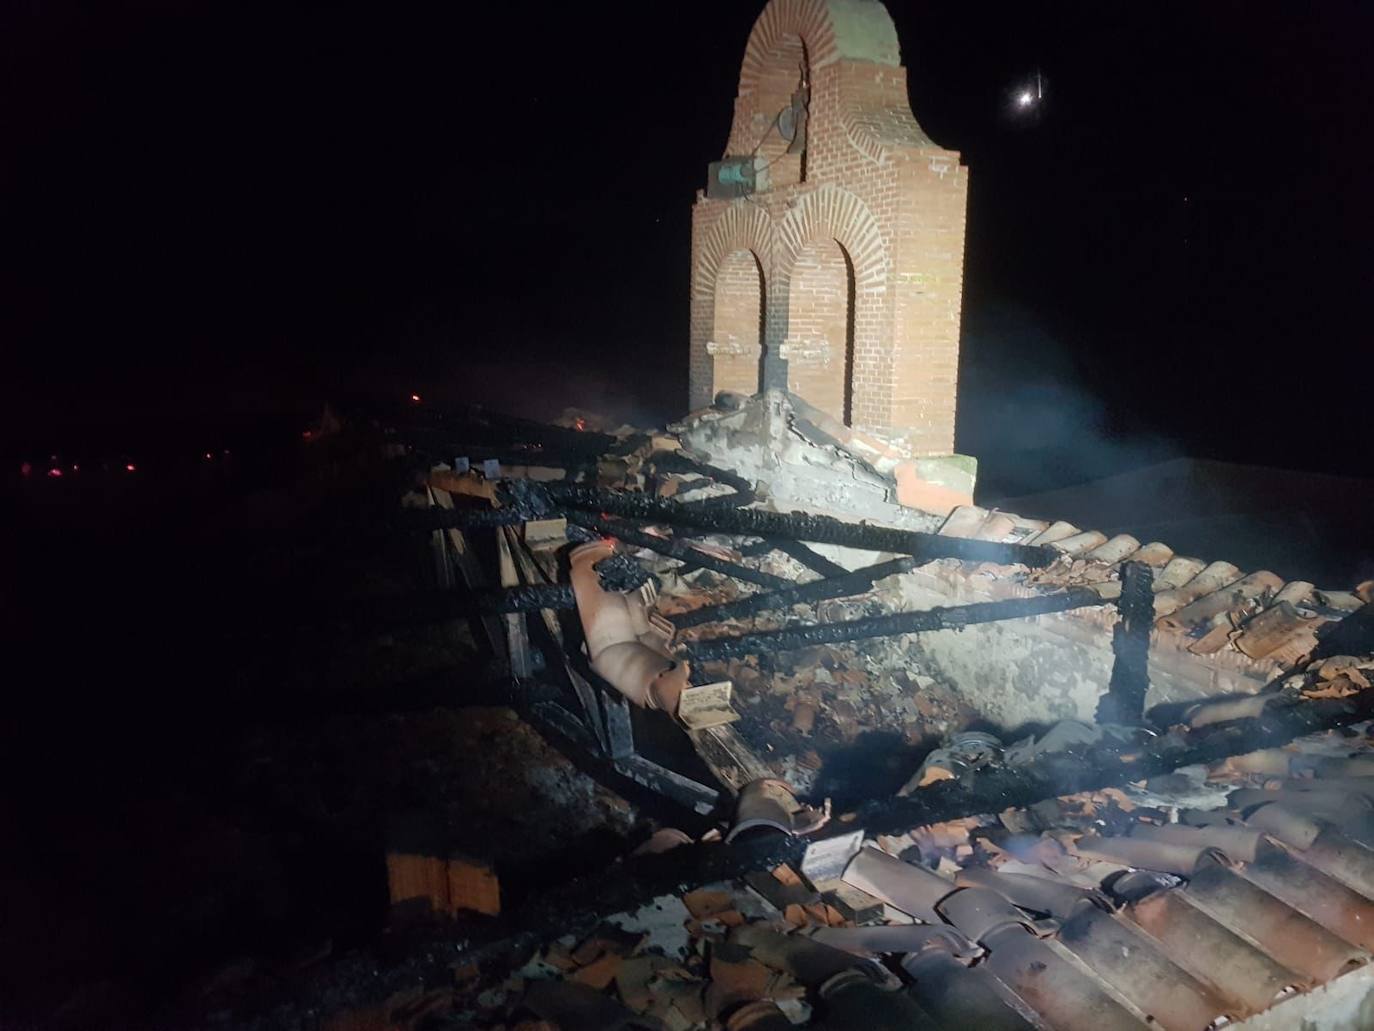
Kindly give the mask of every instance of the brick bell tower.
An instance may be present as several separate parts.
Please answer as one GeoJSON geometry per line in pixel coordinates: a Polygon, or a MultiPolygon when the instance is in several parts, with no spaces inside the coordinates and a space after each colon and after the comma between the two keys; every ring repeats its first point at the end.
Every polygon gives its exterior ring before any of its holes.
{"type": "Polygon", "coordinates": [[[880,0],[768,0],[746,43],[730,137],[722,160],[710,164],[707,189],[698,192],[693,211],[689,397],[693,408],[707,405],[716,392],[787,388],[846,424],[901,443],[915,456],[949,455],[953,448],[968,173],[956,154],[929,140],[911,113],[895,27],[880,0]]]}

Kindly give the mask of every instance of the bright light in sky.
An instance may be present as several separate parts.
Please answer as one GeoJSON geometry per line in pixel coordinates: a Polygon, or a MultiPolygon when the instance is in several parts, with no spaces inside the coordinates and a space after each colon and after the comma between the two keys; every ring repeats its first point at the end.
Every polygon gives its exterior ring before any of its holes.
{"type": "Polygon", "coordinates": [[[1017,102],[1020,107],[1029,107],[1034,101],[1034,94],[1028,89],[1021,92],[1017,98],[1017,102]]]}

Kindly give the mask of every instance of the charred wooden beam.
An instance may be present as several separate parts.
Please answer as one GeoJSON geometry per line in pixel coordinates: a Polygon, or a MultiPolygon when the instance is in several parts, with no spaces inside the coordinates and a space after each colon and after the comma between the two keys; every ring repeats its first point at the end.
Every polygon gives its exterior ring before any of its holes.
{"type": "Polygon", "coordinates": [[[832,598],[858,595],[870,590],[876,581],[888,576],[910,571],[916,564],[915,558],[905,557],[808,583],[755,594],[738,600],[703,607],[669,618],[678,630],[707,623],[726,620],[784,608],[796,604],[809,604],[832,598]]]}
{"type": "Polygon", "coordinates": [[[719,660],[856,640],[963,627],[968,625],[1034,616],[1107,603],[1098,592],[1090,588],[1078,587],[1063,592],[1024,599],[1016,599],[937,608],[922,611],[895,613],[846,621],[789,627],[776,630],[709,638],[683,645],[683,651],[696,662],[719,660]]]}
{"type": "Polygon", "coordinates": [[[1148,659],[1150,636],[1154,621],[1153,569],[1143,562],[1126,562],[1121,569],[1122,591],[1117,603],[1119,616],[1113,635],[1114,662],[1108,690],[1099,701],[1096,712],[1097,721],[1103,723],[1137,724],[1142,720],[1146,697],[1149,688],[1148,659]]]}
{"type": "Polygon", "coordinates": [[[679,526],[692,526],[724,534],[772,537],[838,545],[864,550],[912,555],[926,561],[942,558],[1042,567],[1050,564],[1059,554],[1051,549],[943,536],[935,534],[860,523],[847,523],[831,517],[801,513],[778,513],[755,509],[702,509],[643,493],[603,489],[580,484],[506,481],[505,488],[515,507],[530,510],[541,515],[566,507],[679,526]]]}
{"type": "MultiPolygon", "coordinates": [[[[632,555],[620,551],[597,563],[595,568],[603,588],[608,591],[623,593],[638,589],[652,577],[632,555]]],[[[569,540],[575,543],[583,543],[596,539],[601,535],[571,521],[565,532],[569,540]]]]}
{"type": "Polygon", "coordinates": [[[408,509],[397,514],[393,525],[402,530],[419,532],[440,529],[468,530],[517,525],[531,518],[514,508],[482,508],[472,507],[448,509],[438,508],[408,509]]]}
{"type": "Polygon", "coordinates": [[[657,470],[670,473],[688,473],[703,477],[732,488],[733,493],[720,495],[684,502],[684,506],[704,508],[737,507],[756,501],[755,484],[733,471],[720,468],[693,459],[681,452],[663,451],[655,454],[650,461],[657,470]]]}
{"type": "Polygon", "coordinates": [[[845,568],[821,555],[804,543],[783,538],[774,538],[772,542],[774,549],[782,552],[823,577],[830,578],[842,575],[848,572],[845,568]]]}
{"type": "Polygon", "coordinates": [[[569,522],[628,543],[740,580],[773,589],[789,585],[787,580],[780,577],[714,557],[682,541],[669,540],[639,531],[623,520],[613,520],[578,512],[568,512],[566,516],[569,522]]]}
{"type": "Polygon", "coordinates": [[[571,584],[528,584],[499,592],[483,595],[480,600],[481,608],[485,611],[500,613],[516,613],[531,612],[549,609],[555,610],[575,608],[575,600],[571,584]]]}
{"type": "Polygon", "coordinates": [[[1313,654],[1314,660],[1335,655],[1365,655],[1374,652],[1374,602],[1369,602],[1359,609],[1343,618],[1338,622],[1318,632],[1319,643],[1313,654]]]}
{"type": "MultiPolygon", "coordinates": [[[[826,831],[839,835],[861,827],[870,833],[897,833],[947,820],[1027,806],[1047,798],[1113,786],[1198,763],[1207,763],[1261,748],[1280,746],[1298,737],[1374,718],[1374,689],[1346,699],[1305,701],[1275,706],[1263,716],[1216,725],[1181,736],[1162,736],[1128,752],[1127,747],[1072,750],[1027,766],[985,770],[964,779],[939,781],[906,797],[873,801],[861,807],[852,819],[831,824],[826,831]]],[[[750,872],[799,861],[809,842],[827,836],[823,833],[806,840],[781,835],[720,844],[685,845],[660,855],[633,858],[602,875],[582,877],[552,888],[478,933],[463,932],[474,959],[488,948],[507,948],[513,938],[544,936],[550,926],[571,933],[587,932],[604,916],[641,907],[660,895],[682,893],[707,883],[743,877],[750,872]]]]}

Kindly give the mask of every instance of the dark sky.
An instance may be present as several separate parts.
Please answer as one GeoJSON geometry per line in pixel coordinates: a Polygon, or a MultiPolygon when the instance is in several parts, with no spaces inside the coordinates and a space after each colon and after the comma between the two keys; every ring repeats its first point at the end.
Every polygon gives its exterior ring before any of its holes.
{"type": "MultiPolygon", "coordinates": [[[[673,414],[685,398],[689,204],[725,141],[743,45],[761,2],[443,5],[29,1],[4,8],[0,179],[6,432],[36,437],[55,425],[191,412],[262,411],[351,389],[420,390],[440,399],[512,398],[511,370],[524,362],[541,392],[575,404],[615,403],[649,417],[673,414]]],[[[949,4],[893,2],[916,115],[933,139],[962,153],[971,170],[961,447],[987,449],[1022,409],[998,406],[1029,379],[1094,410],[1089,432],[1167,439],[1179,450],[1248,461],[1374,473],[1367,445],[1371,255],[1369,5],[1343,0],[1307,5],[1238,2],[949,4]],[[1008,117],[1007,91],[1040,69],[1048,87],[1042,118],[1033,123],[1008,117]]]]}

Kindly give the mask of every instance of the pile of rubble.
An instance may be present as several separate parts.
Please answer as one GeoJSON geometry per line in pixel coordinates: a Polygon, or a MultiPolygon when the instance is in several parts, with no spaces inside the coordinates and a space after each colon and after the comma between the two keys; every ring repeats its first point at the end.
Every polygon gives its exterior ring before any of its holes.
{"type": "Polygon", "coordinates": [[[1370,992],[1374,913],[1374,747],[1363,725],[1147,780],[888,835],[845,834],[801,861],[651,902],[637,910],[611,916],[586,937],[552,937],[516,970],[489,970],[458,960],[454,986],[433,994],[419,1011],[411,995],[391,1002],[390,1026],[417,1026],[420,1011],[485,1027],[548,1031],[588,1028],[786,1028],[794,1025],[959,1028],[1212,1028],[1264,1014],[1296,1022],[1313,1011],[1300,1009],[1307,996],[1349,974],[1344,994],[1370,992]]]}
{"type": "Polygon", "coordinates": [[[602,750],[616,770],[692,806],[716,826],[693,836],[666,825],[640,851],[712,853],[734,880],[662,885],[650,904],[547,942],[515,970],[466,952],[444,1005],[483,1027],[1195,1027],[1252,1019],[1360,968],[1362,978],[1374,919],[1374,792],[1362,732],[1333,731],[1213,767],[1184,766],[1370,717],[1369,586],[1325,591],[1178,555],[1163,545],[949,503],[940,512],[903,505],[902,478],[913,473],[880,447],[769,395],[694,416],[668,433],[609,435],[559,471],[544,451],[478,478],[466,458],[427,477],[453,548],[472,562],[463,531],[496,526],[502,588],[487,611],[502,613],[513,669],[535,671],[530,633],[540,612],[572,701],[552,720],[602,750]],[[686,736],[720,790],[636,754],[627,701],[686,736]],[[747,868],[720,854],[782,856],[747,868]]]}

